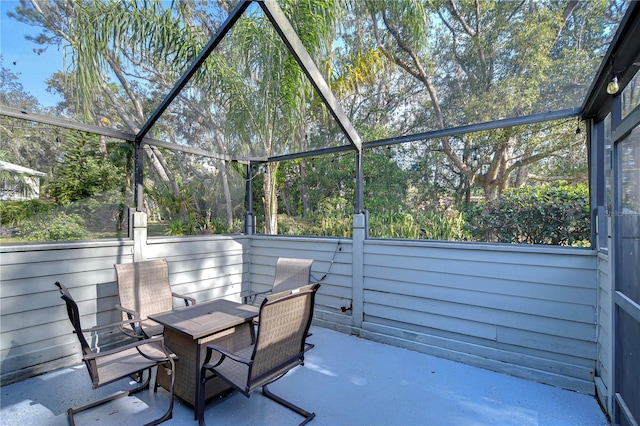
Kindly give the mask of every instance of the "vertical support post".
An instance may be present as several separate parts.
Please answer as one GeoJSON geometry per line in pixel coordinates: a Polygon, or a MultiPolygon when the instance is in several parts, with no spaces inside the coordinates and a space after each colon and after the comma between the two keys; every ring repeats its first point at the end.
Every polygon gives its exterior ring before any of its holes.
{"type": "Polygon", "coordinates": [[[607,238],[608,234],[606,212],[607,199],[606,188],[607,152],[605,148],[606,144],[604,130],[604,121],[597,122],[589,121],[587,128],[587,139],[589,142],[589,160],[590,198],[591,212],[591,242],[592,248],[601,249],[607,248],[607,238]]]}
{"type": "Polygon", "coordinates": [[[255,234],[255,217],[252,210],[252,179],[253,181],[252,165],[250,161],[246,166],[246,181],[245,196],[246,210],[244,220],[244,230],[245,234],[250,235],[255,234]]]}
{"type": "Polygon", "coordinates": [[[352,271],[352,327],[361,329],[364,316],[364,242],[366,238],[367,222],[367,218],[365,213],[362,212],[353,214],[353,230],[352,271]]]}
{"type": "Polygon", "coordinates": [[[353,218],[353,226],[352,279],[352,327],[361,329],[364,318],[364,242],[367,237],[368,231],[367,215],[364,209],[363,201],[364,197],[364,177],[362,151],[358,150],[356,154],[355,164],[356,168],[356,189],[355,210],[353,218]]]}
{"type": "Polygon", "coordinates": [[[359,214],[363,212],[364,208],[363,204],[364,194],[364,179],[363,164],[362,151],[357,151],[356,154],[356,171],[355,169],[356,175],[356,186],[355,213],[359,214]]]}
{"type": "MultiPolygon", "coordinates": [[[[610,393],[611,407],[611,419],[614,424],[621,424],[621,418],[623,415],[616,397],[619,387],[620,360],[619,349],[619,340],[621,337],[619,314],[619,309],[617,305],[615,295],[619,289],[620,263],[619,254],[621,246],[620,239],[620,218],[618,215],[620,208],[620,195],[619,191],[620,173],[620,166],[618,163],[618,151],[619,147],[615,140],[611,140],[612,194],[612,209],[611,213],[612,223],[612,247],[609,248],[609,261],[613,264],[612,268],[611,283],[611,310],[612,324],[611,328],[612,340],[611,352],[612,366],[612,385],[610,393]]],[[[612,98],[610,118],[610,127],[612,133],[622,121],[622,109],[621,94],[620,92],[612,98]]]]}
{"type": "Polygon", "coordinates": [[[133,250],[133,258],[134,262],[145,260],[147,237],[147,213],[143,212],[133,211],[130,217],[133,232],[132,234],[134,243],[133,250]]]}
{"type": "Polygon", "coordinates": [[[144,187],[143,183],[144,173],[144,154],[141,141],[137,139],[134,143],[134,202],[136,211],[140,212],[144,210],[143,195],[143,191],[144,187]]]}
{"type": "Polygon", "coordinates": [[[144,211],[143,185],[144,171],[144,154],[141,140],[137,139],[134,142],[134,186],[133,190],[134,196],[134,209],[130,209],[129,222],[129,237],[133,239],[134,244],[133,249],[133,258],[134,262],[144,260],[144,256],[147,239],[147,215],[144,211]]]}

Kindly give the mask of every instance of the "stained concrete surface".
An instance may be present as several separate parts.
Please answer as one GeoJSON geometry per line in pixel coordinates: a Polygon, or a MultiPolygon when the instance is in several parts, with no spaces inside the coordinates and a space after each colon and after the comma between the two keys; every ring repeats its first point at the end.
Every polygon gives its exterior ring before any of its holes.
{"type": "MultiPolygon", "coordinates": [[[[400,348],[374,342],[319,327],[312,327],[313,336],[308,340],[317,346],[307,353],[304,366],[298,367],[269,387],[274,392],[317,415],[310,425],[316,426],[381,425],[506,425],[599,426],[609,424],[594,397],[533,382],[400,348]]],[[[93,391],[84,364],[52,372],[0,388],[0,424],[4,426],[45,425],[68,425],[67,408],[84,404],[129,386],[126,380],[93,391]]],[[[258,390],[248,398],[236,392],[207,406],[205,419],[208,425],[296,425],[303,421],[301,417],[265,397],[258,390]]],[[[75,415],[77,425],[141,425],[161,415],[168,405],[169,393],[161,389],[156,393],[145,391],[75,415]]],[[[195,425],[193,410],[176,398],[172,419],[162,425],[195,425]]]]}

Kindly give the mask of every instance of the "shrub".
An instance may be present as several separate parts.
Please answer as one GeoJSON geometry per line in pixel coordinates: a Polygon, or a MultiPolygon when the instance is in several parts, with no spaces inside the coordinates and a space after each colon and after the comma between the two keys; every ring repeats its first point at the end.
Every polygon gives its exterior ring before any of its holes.
{"type": "Polygon", "coordinates": [[[85,219],[85,225],[88,231],[93,232],[109,232],[114,233],[118,230],[124,229],[126,222],[126,202],[125,195],[116,190],[111,190],[80,200],[74,202],[63,206],[64,211],[69,214],[77,214],[85,219]]]}
{"type": "Polygon", "coordinates": [[[415,213],[401,212],[387,212],[385,211],[370,215],[369,222],[370,236],[376,238],[396,238],[442,240],[459,241],[464,239],[463,219],[463,215],[459,213],[435,211],[428,210],[415,213]]]}
{"type": "Polygon", "coordinates": [[[32,199],[34,200],[20,201],[6,201],[0,202],[0,219],[2,225],[14,226],[18,225],[21,221],[38,214],[41,214],[49,211],[55,208],[55,204],[51,202],[38,199],[32,199]]]}
{"type": "Polygon", "coordinates": [[[88,235],[84,227],[84,220],[81,216],[74,214],[68,214],[64,212],[59,212],[55,213],[48,213],[34,217],[23,222],[19,235],[22,238],[27,241],[58,241],[88,239],[88,235]]]}
{"type": "Polygon", "coordinates": [[[574,185],[561,184],[557,185],[545,185],[537,187],[526,187],[507,190],[500,199],[488,202],[483,201],[469,207],[465,213],[467,229],[472,239],[477,241],[558,245],[585,245],[585,241],[589,241],[590,233],[589,196],[587,187],[583,185],[574,185]]]}

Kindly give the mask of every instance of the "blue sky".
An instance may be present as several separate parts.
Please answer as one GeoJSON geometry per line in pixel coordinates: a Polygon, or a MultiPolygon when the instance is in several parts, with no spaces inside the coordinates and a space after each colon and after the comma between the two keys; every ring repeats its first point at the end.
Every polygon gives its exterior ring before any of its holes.
{"type": "Polygon", "coordinates": [[[8,69],[19,77],[19,81],[24,86],[24,90],[37,97],[41,105],[46,107],[55,105],[60,99],[59,97],[47,92],[45,80],[58,70],[63,68],[63,51],[51,46],[43,53],[39,55],[33,51],[38,46],[23,37],[27,34],[34,35],[38,33],[32,28],[6,16],[7,12],[14,9],[18,2],[10,0],[0,0],[0,51],[2,55],[2,66],[8,69]]]}

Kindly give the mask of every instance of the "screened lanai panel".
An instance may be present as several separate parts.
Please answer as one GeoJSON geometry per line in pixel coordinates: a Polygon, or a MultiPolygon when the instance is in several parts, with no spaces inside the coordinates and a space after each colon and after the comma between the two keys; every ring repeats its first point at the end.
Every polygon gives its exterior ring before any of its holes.
{"type": "Polygon", "coordinates": [[[580,107],[611,39],[628,3],[623,1],[482,1],[478,2],[466,1],[353,1],[343,20],[342,31],[332,56],[334,86],[344,105],[352,106],[349,111],[358,131],[366,135],[367,129],[380,128],[384,138],[551,111],[580,107]]]}
{"type": "Polygon", "coordinates": [[[242,233],[244,228],[246,173],[243,165],[237,163],[150,146],[145,146],[145,174],[144,187],[145,197],[144,202],[148,217],[148,236],[153,237],[170,235],[174,236],[242,233]]]}
{"type": "Polygon", "coordinates": [[[92,240],[127,236],[127,212],[132,203],[133,161],[132,143],[118,139],[4,116],[0,117],[0,242],[7,244],[80,240],[92,240]]]}
{"type": "Polygon", "coordinates": [[[260,7],[254,4],[250,6],[219,43],[151,128],[149,136],[211,151],[215,157],[243,160],[262,160],[283,155],[347,145],[348,143],[298,63],[260,7]]]}
{"type": "MultiPolygon", "coordinates": [[[[47,114],[62,116],[88,124],[96,124],[135,134],[155,109],[228,14],[216,1],[198,2],[151,1],[147,2],[103,1],[88,1],[24,2],[24,8],[19,1],[2,1],[2,42],[3,74],[15,77],[15,82],[22,84],[23,94],[34,96],[38,103],[23,106],[31,111],[48,106],[47,114]]],[[[11,98],[8,106],[23,108],[22,104],[11,98]]]]}
{"type": "MultiPolygon", "coordinates": [[[[350,237],[352,232],[353,214],[355,207],[355,183],[353,172],[355,165],[355,155],[353,151],[345,151],[278,162],[278,172],[282,179],[282,184],[278,186],[277,197],[277,233],[281,235],[297,235],[343,237],[350,237]]],[[[254,211],[256,218],[256,233],[266,233],[264,206],[264,176],[265,166],[260,166],[254,179],[254,211]]]]}
{"type": "MultiPolygon", "coordinates": [[[[412,0],[380,1],[279,0],[279,4],[360,136],[366,141],[580,106],[617,26],[629,2],[620,0],[569,2],[465,1],[439,2],[412,0]]],[[[25,2],[21,25],[6,14],[20,3],[2,0],[2,58],[5,76],[22,85],[23,94],[35,96],[40,104],[27,107],[58,106],[51,113],[93,124],[98,124],[133,133],[142,126],[227,17],[236,2],[198,1],[95,2],[69,0],[53,2],[25,2]],[[25,34],[39,42],[24,41],[25,34]]],[[[244,82],[254,115],[265,115],[265,105],[278,113],[244,126],[267,133],[269,129],[258,125],[270,118],[272,128],[294,134],[285,124],[296,122],[297,147],[289,141],[269,151],[255,141],[249,141],[255,156],[290,154],[308,148],[302,134],[327,133],[326,139],[308,138],[312,149],[350,145],[330,131],[318,101],[308,93],[308,83],[300,81],[301,74],[290,73],[295,61],[284,52],[282,43],[256,2],[248,8],[219,53],[244,82]],[[280,79],[278,88],[263,84],[272,80],[275,65],[280,79]],[[244,77],[251,70],[262,87],[244,77]],[[264,104],[256,103],[249,95],[262,95],[264,104]]],[[[199,102],[211,102],[216,114],[228,107],[207,93],[198,95],[199,102]]],[[[229,139],[230,152],[240,151],[237,140],[229,139]]],[[[615,75],[614,62],[601,65],[615,75]]],[[[9,106],[20,107],[24,102],[11,98],[9,106]]],[[[224,115],[224,126],[238,118],[224,115]]],[[[173,114],[182,114],[182,108],[174,105],[173,114]]],[[[221,77],[230,78],[233,74],[223,73],[221,77]]],[[[200,90],[194,83],[189,90],[200,90]]],[[[223,91],[228,98],[234,91],[223,91]]]]}
{"type": "Polygon", "coordinates": [[[364,153],[364,173],[367,180],[364,190],[364,206],[369,213],[370,236],[374,238],[395,238],[535,244],[589,246],[590,220],[586,132],[584,126],[573,117],[550,121],[470,133],[369,149],[364,153]]]}

